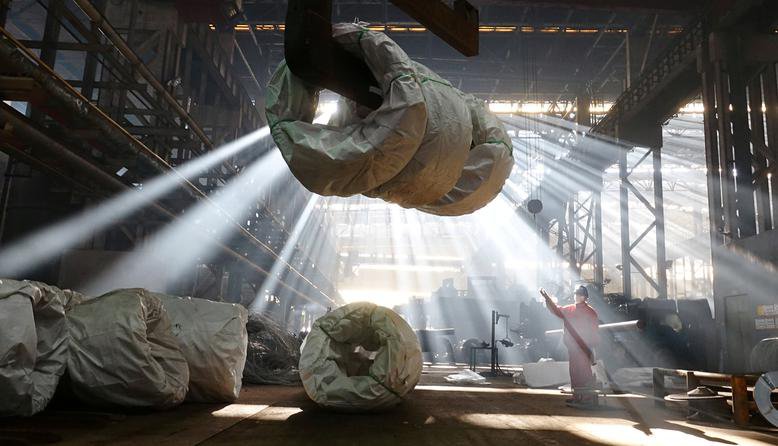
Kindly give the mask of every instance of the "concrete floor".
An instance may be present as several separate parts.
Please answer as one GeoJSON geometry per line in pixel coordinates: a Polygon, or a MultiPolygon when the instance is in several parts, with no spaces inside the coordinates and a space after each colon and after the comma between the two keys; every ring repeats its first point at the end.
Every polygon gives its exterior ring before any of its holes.
{"type": "Polygon", "coordinates": [[[91,445],[310,445],[495,445],[502,443],[529,445],[749,445],[778,445],[778,433],[739,430],[725,424],[712,426],[686,423],[679,412],[654,410],[652,401],[633,395],[607,397],[608,410],[585,412],[566,407],[563,396],[556,391],[519,388],[506,379],[493,380],[490,386],[453,386],[445,384],[442,378],[451,369],[426,370],[420,384],[402,405],[387,413],[354,415],[326,412],[309,401],[301,387],[261,386],[245,387],[238,403],[227,405],[186,404],[169,411],[143,414],[98,412],[70,409],[51,409],[30,419],[0,419],[0,446],[40,444],[91,445]]]}

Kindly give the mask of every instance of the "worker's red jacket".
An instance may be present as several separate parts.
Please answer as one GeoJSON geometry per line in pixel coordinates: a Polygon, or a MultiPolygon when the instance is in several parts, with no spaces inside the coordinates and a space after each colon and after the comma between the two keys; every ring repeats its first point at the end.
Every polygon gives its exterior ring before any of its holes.
{"type": "MultiPolygon", "coordinates": [[[[555,305],[548,308],[557,316],[568,321],[591,350],[600,343],[598,315],[595,310],[586,303],[579,303],[560,307],[555,305]]],[[[578,349],[579,345],[565,327],[564,342],[568,349],[573,348],[578,349]]]]}

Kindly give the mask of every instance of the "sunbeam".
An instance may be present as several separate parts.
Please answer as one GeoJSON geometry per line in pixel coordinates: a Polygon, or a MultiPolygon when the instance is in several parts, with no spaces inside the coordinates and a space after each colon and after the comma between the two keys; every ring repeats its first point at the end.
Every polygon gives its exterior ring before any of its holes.
{"type": "Polygon", "coordinates": [[[85,210],[76,215],[42,229],[0,249],[0,275],[7,277],[18,277],[33,268],[119,221],[164,196],[182,183],[189,180],[250,148],[269,135],[269,128],[266,126],[175,168],[170,172],[142,184],[117,196],[85,210]]]}
{"type": "Polygon", "coordinates": [[[96,295],[115,288],[141,286],[153,289],[163,289],[177,280],[184,273],[198,263],[204,263],[217,252],[215,243],[222,240],[232,232],[234,221],[244,220],[256,199],[284,173],[283,164],[280,154],[276,151],[271,151],[246,168],[208,199],[196,205],[177,220],[165,227],[138,249],[125,255],[114,265],[84,287],[85,292],[96,295]]]}

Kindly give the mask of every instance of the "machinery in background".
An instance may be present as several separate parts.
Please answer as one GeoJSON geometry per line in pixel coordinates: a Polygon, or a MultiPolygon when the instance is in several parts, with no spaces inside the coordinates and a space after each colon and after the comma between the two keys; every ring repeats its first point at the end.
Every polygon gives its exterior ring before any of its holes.
{"type": "Polygon", "coordinates": [[[507,348],[515,346],[508,334],[508,322],[510,315],[500,313],[492,309],[491,316],[491,343],[480,346],[470,346],[469,351],[469,360],[468,362],[470,370],[476,371],[477,367],[477,354],[478,350],[490,350],[490,371],[479,373],[483,376],[488,377],[500,376],[506,374],[500,369],[499,362],[499,353],[498,342],[507,348]],[[496,330],[501,318],[505,318],[505,338],[498,340],[496,338],[496,330]]]}
{"type": "MultiPolygon", "coordinates": [[[[598,313],[602,324],[602,341],[596,353],[612,369],[627,367],[659,367],[701,370],[716,370],[718,361],[717,336],[711,311],[707,299],[674,300],[649,298],[641,299],[627,299],[617,293],[600,296],[592,295],[590,303],[598,313]]],[[[551,320],[545,307],[536,301],[521,307],[521,318],[517,332],[520,337],[520,341],[532,362],[547,356],[560,360],[565,359],[565,351],[560,346],[560,333],[548,327],[558,328],[559,324],[551,320]]]]}
{"type": "MultiPolygon", "coordinates": [[[[495,364],[489,370],[498,369],[498,361],[493,360],[492,346],[501,347],[498,360],[504,364],[518,364],[537,361],[541,358],[551,357],[557,360],[566,360],[566,351],[561,342],[561,337],[552,331],[561,329],[561,324],[530,291],[500,287],[496,277],[470,277],[467,290],[456,289],[452,280],[447,280],[427,299],[416,298],[398,309],[408,318],[433,362],[442,363],[495,364]],[[507,331],[503,346],[498,346],[494,313],[499,314],[498,322],[504,320],[507,331]],[[511,320],[503,317],[508,314],[512,314],[511,320]]],[[[597,354],[612,369],[627,367],[658,367],[716,371],[719,360],[717,334],[707,299],[674,300],[649,298],[643,299],[626,299],[620,294],[599,295],[592,291],[590,303],[598,313],[601,323],[606,325],[597,354]]]]}
{"type": "Polygon", "coordinates": [[[442,286],[428,298],[412,298],[408,304],[394,308],[404,315],[416,331],[427,357],[434,363],[465,363],[490,364],[490,371],[498,370],[497,353],[493,353],[491,346],[500,347],[499,359],[505,364],[520,364],[528,360],[520,345],[511,338],[510,332],[514,330],[509,314],[514,315],[519,313],[519,303],[509,290],[499,285],[495,276],[468,277],[468,288],[464,290],[455,288],[452,279],[444,280],[442,286]],[[498,324],[504,322],[505,336],[498,340],[498,324]]]}
{"type": "Polygon", "coordinates": [[[414,329],[421,346],[421,350],[425,360],[434,364],[441,364],[456,365],[456,356],[454,350],[454,345],[456,342],[456,333],[454,328],[444,328],[442,329],[414,329]]]}
{"type": "Polygon", "coordinates": [[[597,308],[604,322],[619,322],[633,320],[639,321],[637,330],[616,332],[611,336],[606,336],[600,350],[607,363],[617,366],[653,366],[715,371],[718,367],[718,349],[717,334],[711,309],[706,299],[694,299],[674,300],[649,298],[628,300],[620,295],[606,295],[602,303],[607,306],[601,310],[597,308]]]}

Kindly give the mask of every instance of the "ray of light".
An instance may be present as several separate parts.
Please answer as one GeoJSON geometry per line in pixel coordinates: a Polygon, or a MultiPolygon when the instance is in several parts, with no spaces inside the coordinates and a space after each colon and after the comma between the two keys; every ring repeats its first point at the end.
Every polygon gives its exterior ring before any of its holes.
{"type": "Polygon", "coordinates": [[[49,260],[65,250],[73,247],[84,240],[150,204],[173,190],[183,181],[191,179],[201,173],[246,150],[269,135],[269,128],[266,126],[177,167],[169,173],[162,175],[71,217],[51,225],[10,244],[0,250],[0,274],[4,277],[18,277],[33,268],[49,260]]]}

